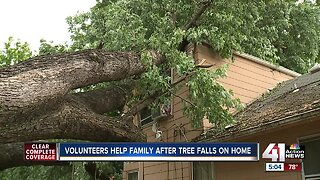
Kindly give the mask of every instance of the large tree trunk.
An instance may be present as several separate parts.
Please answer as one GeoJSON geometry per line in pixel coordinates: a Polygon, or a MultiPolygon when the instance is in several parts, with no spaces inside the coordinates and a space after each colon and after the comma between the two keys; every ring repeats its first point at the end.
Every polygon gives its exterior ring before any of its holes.
{"type": "MultiPolygon", "coordinates": [[[[28,164],[22,161],[23,157],[15,155],[20,149],[22,152],[21,146],[13,143],[46,139],[74,139],[94,141],[146,141],[145,137],[141,130],[130,121],[131,116],[115,117],[109,117],[104,115],[104,113],[123,108],[126,102],[127,95],[131,92],[133,85],[132,81],[125,81],[124,83],[97,90],[81,93],[69,93],[74,89],[102,82],[122,80],[134,75],[139,75],[146,70],[145,65],[140,62],[140,54],[133,52],[106,52],[99,50],[88,50],[83,52],[67,53],[58,55],[40,56],[30,59],[26,61],[0,70],[0,147],[2,153],[6,152],[6,156],[0,156],[0,162],[4,162],[0,168],[4,168],[28,164]]],[[[154,63],[158,64],[163,61],[160,55],[150,50],[154,63]]]]}
{"type": "MultiPolygon", "coordinates": [[[[60,55],[40,56],[7,68],[0,70],[0,123],[4,121],[10,121],[17,118],[16,116],[11,117],[18,112],[25,113],[29,110],[33,111],[33,107],[45,104],[49,101],[54,101],[58,98],[67,94],[70,90],[101,82],[121,80],[131,76],[142,73],[145,69],[144,65],[139,60],[141,55],[133,52],[121,53],[108,53],[96,50],[82,52],[68,53],[60,55]],[[6,119],[10,116],[10,119],[6,119]]],[[[152,53],[157,64],[162,60],[158,54],[152,53]]]]}
{"type": "MultiPolygon", "coordinates": [[[[42,56],[36,57],[22,63],[0,70],[0,143],[4,143],[34,140],[52,138],[68,138],[88,140],[103,141],[115,140],[130,141],[143,140],[142,135],[137,128],[120,118],[116,118],[106,117],[101,114],[124,105],[125,92],[122,91],[129,88],[108,89],[104,92],[96,92],[83,93],[78,95],[68,94],[72,89],[83,87],[105,81],[112,81],[124,79],[133,75],[139,75],[145,70],[145,66],[140,62],[140,54],[134,52],[120,53],[110,53],[99,50],[82,51],[84,52],[69,53],[58,55],[42,56]]],[[[161,56],[156,53],[150,52],[156,64],[161,62],[161,56]]]]}

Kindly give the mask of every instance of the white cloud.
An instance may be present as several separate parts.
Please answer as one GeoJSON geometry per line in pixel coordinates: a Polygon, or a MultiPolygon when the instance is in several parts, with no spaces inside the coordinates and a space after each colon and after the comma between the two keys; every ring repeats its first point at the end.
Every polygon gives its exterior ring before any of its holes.
{"type": "Polygon", "coordinates": [[[39,41],[42,37],[47,40],[52,40],[57,43],[62,43],[69,40],[68,27],[65,20],[67,16],[75,15],[78,11],[82,12],[87,11],[95,4],[96,0],[27,0],[29,1],[21,0],[9,0],[5,1],[0,1],[0,47],[3,47],[3,43],[7,40],[9,36],[13,36],[15,39],[19,38],[20,40],[28,42],[33,50],[37,50],[39,46],[39,41]]]}

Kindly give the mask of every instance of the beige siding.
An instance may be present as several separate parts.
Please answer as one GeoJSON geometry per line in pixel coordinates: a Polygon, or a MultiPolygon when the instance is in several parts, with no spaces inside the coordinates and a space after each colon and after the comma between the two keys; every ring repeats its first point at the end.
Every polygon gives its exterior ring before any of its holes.
{"type": "Polygon", "coordinates": [[[198,49],[197,54],[197,59],[205,59],[207,63],[216,65],[215,67],[224,64],[228,64],[227,77],[219,80],[223,84],[225,88],[233,90],[235,97],[239,98],[243,103],[247,103],[252,101],[262,94],[266,92],[267,89],[271,89],[277,85],[278,83],[292,78],[293,77],[275,70],[271,69],[265,66],[246,59],[238,55],[234,55],[234,62],[228,59],[222,59],[207,47],[203,47],[198,49]]]}
{"type": "MultiPolygon", "coordinates": [[[[235,60],[234,62],[227,59],[221,59],[218,55],[213,52],[207,46],[199,46],[194,53],[197,62],[206,59],[205,64],[214,64],[213,69],[223,64],[227,63],[229,66],[227,73],[228,77],[218,80],[227,89],[233,90],[235,97],[240,99],[244,103],[248,103],[252,101],[263,93],[277,85],[277,83],[293,78],[291,76],[257,63],[237,55],[234,56],[235,60]]],[[[202,128],[193,129],[190,122],[183,114],[184,101],[178,97],[172,97],[173,110],[172,108],[174,118],[160,122],[160,129],[162,132],[162,138],[157,140],[155,137],[155,133],[151,131],[151,125],[147,125],[143,127],[148,138],[148,142],[153,142],[157,141],[166,142],[182,142],[189,141],[203,133],[203,130],[210,127],[210,123],[204,120],[202,128]],[[184,133],[179,133],[181,131],[184,133]]],[[[138,162],[130,164],[124,166],[124,179],[126,179],[128,170],[139,169],[139,179],[149,180],[168,179],[191,179],[191,163],[187,162],[182,163],[184,168],[181,167],[181,162],[148,162],[142,163],[143,162],[138,162]],[[144,179],[141,175],[144,174],[144,179]]],[[[184,85],[177,93],[177,95],[183,98],[187,98],[188,94],[188,88],[184,85]]],[[[174,81],[178,77],[174,74],[174,81]]],[[[218,168],[224,166],[222,163],[218,168]]]]}

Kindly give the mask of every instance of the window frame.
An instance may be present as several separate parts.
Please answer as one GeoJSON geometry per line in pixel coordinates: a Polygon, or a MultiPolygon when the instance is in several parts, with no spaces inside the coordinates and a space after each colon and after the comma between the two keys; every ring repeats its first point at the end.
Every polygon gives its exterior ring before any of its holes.
{"type": "Polygon", "coordinates": [[[137,173],[138,176],[138,180],[139,180],[139,176],[140,172],[139,174],[139,169],[134,169],[136,170],[131,170],[127,172],[127,180],[129,180],[129,174],[133,173],[137,173]]]}
{"type": "MultiPolygon", "coordinates": [[[[153,123],[152,112],[150,108],[149,110],[151,113],[151,115],[147,117],[143,118],[144,119],[151,118],[151,121],[147,122],[143,124],[141,123],[143,122],[141,116],[140,112],[138,113],[139,123],[142,128],[148,127],[152,125],[153,123]]],[[[173,108],[174,104],[173,103],[173,95],[171,95],[170,103],[167,104],[170,106],[170,113],[172,117],[173,115],[173,111],[174,113],[173,108]]],[[[171,80],[170,78],[171,85],[174,81],[173,77],[174,73],[174,69],[172,67],[170,70],[170,74],[171,80]]],[[[159,106],[158,108],[160,108],[159,106]]]]}
{"type": "MultiPolygon", "coordinates": [[[[195,161],[197,162],[192,162],[191,165],[191,176],[192,178],[190,179],[195,180],[197,179],[194,179],[194,163],[198,163],[209,162],[207,161],[195,161]]],[[[210,163],[210,165],[212,169],[212,172],[211,170],[212,174],[211,173],[212,176],[212,180],[213,180],[217,179],[215,177],[215,163],[213,161],[209,161],[210,163]]]]}
{"type": "MultiPolygon", "coordinates": [[[[308,142],[318,140],[320,140],[320,133],[316,133],[316,134],[309,135],[307,136],[303,136],[298,138],[298,143],[300,144],[304,142],[308,142]]],[[[314,176],[320,176],[320,172],[319,174],[306,175],[308,176],[306,177],[304,170],[304,166],[303,161],[304,160],[300,159],[301,165],[302,165],[301,176],[303,180],[306,180],[306,178],[311,178],[314,176]]]]}
{"type": "Polygon", "coordinates": [[[149,112],[150,110],[150,116],[144,117],[142,120],[141,113],[142,112],[137,113],[139,114],[139,123],[141,127],[145,127],[149,125],[153,122],[152,118],[152,114],[151,110],[147,107],[146,108],[149,112]],[[145,121],[147,121],[149,122],[141,123],[145,121]],[[150,118],[152,120],[147,120],[150,118]]]}

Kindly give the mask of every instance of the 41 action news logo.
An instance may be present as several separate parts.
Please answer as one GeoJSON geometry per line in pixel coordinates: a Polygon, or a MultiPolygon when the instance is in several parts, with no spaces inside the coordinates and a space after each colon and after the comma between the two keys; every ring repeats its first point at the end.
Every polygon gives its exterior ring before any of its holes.
{"type": "Polygon", "coordinates": [[[274,162],[284,162],[286,158],[287,159],[304,159],[305,155],[305,148],[303,145],[295,144],[291,144],[290,146],[286,146],[285,143],[270,143],[263,153],[262,156],[262,158],[267,159],[271,159],[273,163],[274,162]]]}

